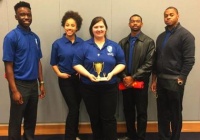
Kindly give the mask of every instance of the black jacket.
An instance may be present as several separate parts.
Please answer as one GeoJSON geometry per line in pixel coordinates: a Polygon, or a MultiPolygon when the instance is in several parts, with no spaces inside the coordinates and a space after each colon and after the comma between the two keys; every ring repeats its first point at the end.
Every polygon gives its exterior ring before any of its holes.
{"type": "Polygon", "coordinates": [[[165,46],[162,46],[164,39],[165,39],[166,31],[160,34],[157,39],[156,44],[156,59],[155,63],[154,72],[155,73],[159,76],[159,74],[164,74],[177,76],[182,79],[186,79],[194,64],[195,60],[194,56],[195,50],[195,39],[193,35],[179,24],[178,24],[172,32],[165,46]]]}
{"type": "MultiPolygon", "coordinates": [[[[147,80],[151,74],[152,70],[152,65],[154,60],[155,44],[153,40],[154,39],[152,39],[144,34],[145,33],[140,32],[139,36],[134,45],[133,60],[133,64],[131,68],[131,73],[128,73],[127,68],[126,66],[125,70],[120,74],[121,79],[127,75],[131,75],[132,76],[134,80],[147,80]]],[[[127,63],[128,61],[129,55],[130,41],[129,43],[130,33],[128,36],[120,41],[119,44],[122,48],[125,54],[125,59],[127,63]]]]}

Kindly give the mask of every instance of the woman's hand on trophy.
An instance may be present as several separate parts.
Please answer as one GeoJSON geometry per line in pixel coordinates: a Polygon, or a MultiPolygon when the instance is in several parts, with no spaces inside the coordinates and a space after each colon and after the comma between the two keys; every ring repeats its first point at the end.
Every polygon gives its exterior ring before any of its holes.
{"type": "Polygon", "coordinates": [[[88,77],[92,82],[98,82],[97,77],[96,78],[93,74],[89,74],[88,77]]]}
{"type": "Polygon", "coordinates": [[[112,76],[113,78],[113,73],[111,71],[109,74],[108,72],[107,79],[108,81],[111,80],[112,76]]]}

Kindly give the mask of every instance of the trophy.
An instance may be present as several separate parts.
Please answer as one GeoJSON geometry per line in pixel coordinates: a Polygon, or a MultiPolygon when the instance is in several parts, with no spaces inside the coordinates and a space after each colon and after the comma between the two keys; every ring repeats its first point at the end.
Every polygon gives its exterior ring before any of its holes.
{"type": "Polygon", "coordinates": [[[106,75],[106,73],[103,73],[104,77],[101,77],[100,74],[102,71],[104,67],[104,62],[93,62],[93,66],[94,70],[97,74],[97,81],[107,81],[107,77],[105,77],[106,75]]]}

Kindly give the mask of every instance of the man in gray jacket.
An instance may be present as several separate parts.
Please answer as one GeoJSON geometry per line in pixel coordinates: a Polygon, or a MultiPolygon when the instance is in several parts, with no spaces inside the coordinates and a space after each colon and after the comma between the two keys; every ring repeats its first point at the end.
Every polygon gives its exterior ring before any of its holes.
{"type": "Polygon", "coordinates": [[[152,91],[157,93],[158,97],[157,100],[158,122],[158,130],[159,140],[179,140],[182,127],[182,104],[186,80],[195,62],[195,39],[193,35],[179,23],[179,15],[178,10],[174,7],[168,7],[164,12],[164,21],[166,25],[165,31],[160,34],[157,38],[156,43],[156,52],[155,56],[156,56],[155,64],[153,68],[153,71],[151,89],[152,91]]]}
{"type": "Polygon", "coordinates": [[[141,31],[142,24],[143,26],[142,17],[139,15],[135,14],[130,17],[129,22],[129,26],[131,30],[130,34],[119,42],[125,54],[126,64],[126,68],[120,75],[122,81],[126,89],[122,91],[123,97],[124,113],[126,122],[127,130],[127,137],[122,138],[118,140],[145,140],[147,121],[147,114],[148,98],[148,94],[149,78],[151,74],[152,70],[152,66],[154,58],[155,44],[153,40],[141,31]],[[136,82],[144,82],[144,87],[139,89],[132,86],[136,82]],[[137,129],[135,126],[135,118],[137,118],[137,129]]]}

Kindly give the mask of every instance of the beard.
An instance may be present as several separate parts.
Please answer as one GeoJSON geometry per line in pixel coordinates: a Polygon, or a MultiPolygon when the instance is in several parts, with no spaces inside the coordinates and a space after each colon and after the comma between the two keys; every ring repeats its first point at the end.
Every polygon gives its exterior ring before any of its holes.
{"type": "Polygon", "coordinates": [[[132,33],[133,32],[137,32],[140,31],[141,28],[131,28],[132,33]]]}

